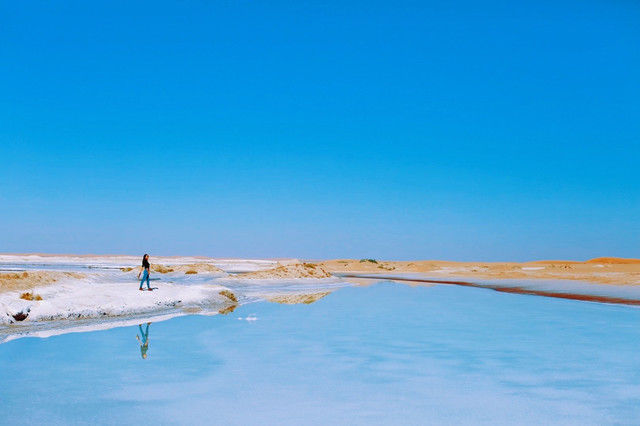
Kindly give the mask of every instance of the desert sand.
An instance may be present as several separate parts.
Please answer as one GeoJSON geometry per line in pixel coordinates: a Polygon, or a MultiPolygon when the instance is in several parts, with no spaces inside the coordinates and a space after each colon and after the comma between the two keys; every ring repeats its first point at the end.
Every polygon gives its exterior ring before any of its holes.
{"type": "MultiPolygon", "coordinates": [[[[212,264],[206,263],[181,264],[177,265],[168,265],[152,263],[150,268],[152,273],[154,272],[163,274],[172,273],[197,274],[221,274],[226,275],[226,272],[212,264]]],[[[129,272],[133,271],[136,273],[140,271],[140,267],[124,267],[120,269],[124,272],[129,272]]]]}
{"type": "Polygon", "coordinates": [[[332,276],[330,272],[321,265],[313,263],[294,263],[296,264],[281,265],[275,268],[251,272],[236,274],[230,278],[245,279],[288,279],[311,278],[317,279],[328,278],[332,276]]]}
{"type": "Polygon", "coordinates": [[[0,273],[0,313],[0,323],[6,324],[48,321],[59,319],[97,319],[144,314],[173,313],[229,313],[242,303],[242,292],[238,298],[227,286],[250,292],[249,296],[284,304],[310,304],[327,296],[335,285],[364,279],[363,286],[379,280],[391,280],[410,285],[446,284],[485,288],[508,293],[515,293],[598,302],[640,305],[637,292],[640,288],[640,260],[607,257],[580,261],[549,260],[518,263],[502,262],[402,261],[387,261],[371,259],[341,259],[312,262],[301,262],[294,259],[280,260],[251,260],[233,259],[226,261],[210,258],[162,258],[162,262],[152,264],[153,274],[164,275],[157,291],[150,293],[138,291],[137,257],[92,256],[91,258],[5,254],[0,258],[12,269],[0,273]],[[48,270],[62,267],[75,268],[83,272],[48,270]],[[15,270],[23,263],[26,269],[35,265],[44,269],[15,270]],[[554,283],[550,280],[573,280],[577,282],[554,283]],[[602,287],[594,284],[611,284],[602,287]],[[268,291],[269,285],[277,286],[268,291]]]}
{"type": "Polygon", "coordinates": [[[576,280],[604,284],[629,285],[640,285],[640,259],[628,259],[608,257],[604,257],[582,261],[564,261],[558,260],[526,262],[522,263],[504,262],[463,262],[441,261],[385,261],[370,259],[357,260],[353,259],[341,259],[318,262],[320,266],[332,273],[355,273],[382,274],[416,273],[425,274],[434,277],[457,277],[487,279],[523,279],[576,280]]]}
{"type": "Polygon", "coordinates": [[[11,291],[15,291],[32,290],[35,286],[40,287],[53,284],[61,281],[74,280],[85,278],[84,274],[73,272],[40,271],[16,272],[0,273],[0,292],[11,291]]]}

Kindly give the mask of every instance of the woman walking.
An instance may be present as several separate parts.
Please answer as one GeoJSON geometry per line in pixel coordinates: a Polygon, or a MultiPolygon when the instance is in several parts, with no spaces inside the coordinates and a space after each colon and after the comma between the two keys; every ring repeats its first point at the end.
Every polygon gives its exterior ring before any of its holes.
{"type": "Polygon", "coordinates": [[[141,268],[138,274],[138,278],[139,280],[142,273],[142,278],[140,284],[139,290],[143,292],[143,284],[146,279],[147,289],[148,291],[152,291],[149,282],[150,271],[149,256],[148,254],[144,254],[142,262],[141,268]]]}

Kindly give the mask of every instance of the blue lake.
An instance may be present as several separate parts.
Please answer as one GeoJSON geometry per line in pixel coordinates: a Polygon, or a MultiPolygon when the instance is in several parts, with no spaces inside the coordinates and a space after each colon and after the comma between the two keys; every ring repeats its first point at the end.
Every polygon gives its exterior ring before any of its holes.
{"type": "Polygon", "coordinates": [[[413,287],[385,282],[372,286],[342,288],[311,305],[285,305],[263,302],[245,304],[229,315],[180,317],[150,324],[147,359],[141,357],[138,326],[42,338],[22,338],[0,345],[0,424],[67,424],[339,424],[640,424],[640,308],[500,293],[488,290],[453,286],[413,287]]]}

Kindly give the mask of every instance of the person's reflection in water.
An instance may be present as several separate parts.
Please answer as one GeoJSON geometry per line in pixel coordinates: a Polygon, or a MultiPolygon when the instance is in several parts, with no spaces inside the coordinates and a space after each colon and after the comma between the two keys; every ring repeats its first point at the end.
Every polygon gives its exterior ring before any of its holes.
{"type": "Polygon", "coordinates": [[[146,323],[146,327],[145,331],[143,331],[142,324],[139,325],[139,328],[141,336],[136,335],[136,337],[140,344],[141,355],[143,359],[147,359],[147,353],[149,342],[149,327],[151,323],[149,322],[150,323],[146,323]]]}

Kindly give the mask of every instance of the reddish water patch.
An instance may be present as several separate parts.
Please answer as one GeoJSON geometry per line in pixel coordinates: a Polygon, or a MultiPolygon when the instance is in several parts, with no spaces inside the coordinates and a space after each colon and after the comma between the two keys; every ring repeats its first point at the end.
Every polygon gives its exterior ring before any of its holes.
{"type": "Polygon", "coordinates": [[[633,305],[640,306],[640,300],[609,296],[592,295],[577,293],[558,292],[547,290],[538,290],[516,286],[510,287],[487,284],[481,284],[463,281],[455,281],[413,278],[408,278],[378,275],[366,275],[340,274],[341,277],[379,279],[395,281],[417,282],[454,285],[495,290],[499,292],[540,296],[547,297],[594,302],[633,305]]]}

